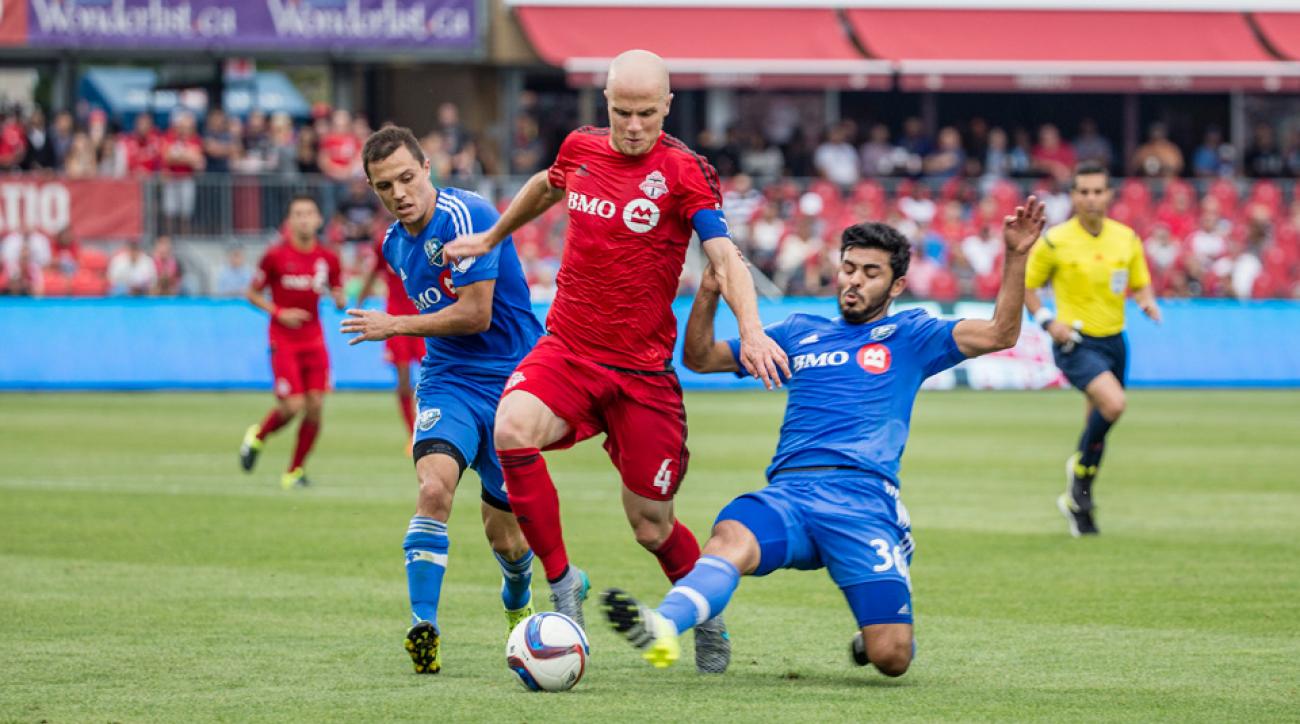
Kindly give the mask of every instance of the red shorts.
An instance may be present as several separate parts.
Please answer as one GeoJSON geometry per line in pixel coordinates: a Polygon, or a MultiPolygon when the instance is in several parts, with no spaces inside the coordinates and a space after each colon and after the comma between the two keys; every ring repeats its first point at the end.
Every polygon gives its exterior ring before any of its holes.
{"type": "Polygon", "coordinates": [[[395,366],[404,366],[421,361],[426,351],[425,338],[399,335],[385,339],[384,360],[389,364],[395,366]]]}
{"type": "Polygon", "coordinates": [[[686,418],[680,384],[674,372],[646,373],[613,370],[580,357],[551,335],[544,336],[520,363],[502,395],[521,389],[537,397],[572,428],[568,435],[545,449],[565,449],[600,432],[606,432],[605,448],[628,490],[647,499],[672,500],[686,473],[689,460],[686,418]]]}
{"type": "Polygon", "coordinates": [[[271,365],[274,378],[274,390],[276,397],[281,399],[314,391],[327,391],[329,387],[329,359],[326,347],[303,347],[282,346],[271,348],[271,365]]]}

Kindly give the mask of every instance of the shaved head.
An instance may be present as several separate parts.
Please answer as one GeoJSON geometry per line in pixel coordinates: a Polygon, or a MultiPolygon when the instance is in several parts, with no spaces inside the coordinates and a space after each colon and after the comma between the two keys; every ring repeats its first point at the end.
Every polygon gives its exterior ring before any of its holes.
{"type": "Polygon", "coordinates": [[[616,90],[622,93],[637,95],[655,94],[661,97],[668,95],[670,91],[669,74],[664,60],[656,54],[646,50],[634,49],[623,52],[612,61],[607,76],[606,89],[607,93],[616,90]]]}
{"type": "Polygon", "coordinates": [[[611,131],[610,144],[616,150],[627,155],[636,156],[649,152],[657,142],[670,107],[672,96],[669,83],[669,75],[664,59],[648,51],[636,49],[623,52],[611,62],[604,92],[609,114],[611,131]]]}

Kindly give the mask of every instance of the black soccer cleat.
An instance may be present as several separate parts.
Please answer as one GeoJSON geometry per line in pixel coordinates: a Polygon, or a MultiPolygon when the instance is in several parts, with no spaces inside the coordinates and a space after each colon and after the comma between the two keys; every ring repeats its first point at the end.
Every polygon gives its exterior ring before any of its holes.
{"type": "Polygon", "coordinates": [[[239,451],[240,465],[244,472],[252,472],[264,444],[257,436],[261,425],[254,424],[247,429],[241,443],[239,451]]]}
{"type": "Polygon", "coordinates": [[[866,649],[864,636],[860,630],[851,639],[849,650],[852,663],[857,666],[867,666],[870,662],[866,649]]]}
{"type": "Polygon", "coordinates": [[[1071,495],[1063,493],[1058,497],[1057,507],[1066,519],[1072,536],[1077,538],[1084,536],[1099,534],[1099,530],[1094,522],[1092,509],[1084,510],[1077,504],[1071,495]]]}
{"type": "Polygon", "coordinates": [[[410,656],[417,674],[438,674],[441,669],[440,644],[440,636],[433,624],[427,621],[420,621],[407,632],[404,647],[410,656]]]}

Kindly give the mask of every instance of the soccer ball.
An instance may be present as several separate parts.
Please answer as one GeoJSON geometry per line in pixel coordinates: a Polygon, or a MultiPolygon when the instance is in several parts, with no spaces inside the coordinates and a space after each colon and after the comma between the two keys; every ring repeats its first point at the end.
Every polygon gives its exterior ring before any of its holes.
{"type": "Polygon", "coordinates": [[[506,648],[507,665],[524,687],[531,691],[561,692],[572,688],[583,676],[590,653],[590,647],[585,633],[570,617],[554,612],[542,612],[531,616],[518,623],[509,636],[506,648]]]}

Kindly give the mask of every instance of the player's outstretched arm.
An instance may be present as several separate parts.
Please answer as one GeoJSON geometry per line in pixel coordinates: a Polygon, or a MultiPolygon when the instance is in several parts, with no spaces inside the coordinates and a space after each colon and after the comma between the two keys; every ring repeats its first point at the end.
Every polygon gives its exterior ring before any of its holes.
{"type": "Polygon", "coordinates": [[[381,341],[397,335],[424,337],[469,335],[487,331],[491,325],[495,279],[487,279],[457,288],[458,297],[457,301],[432,314],[420,315],[391,315],[375,310],[349,309],[340,327],[341,333],[357,335],[348,341],[350,346],[367,341],[381,341]]]}
{"type": "Polygon", "coordinates": [[[1014,214],[1005,217],[1003,226],[1004,254],[1002,275],[992,320],[965,319],[953,328],[953,338],[963,355],[972,357],[1009,348],[1015,345],[1019,337],[1025,299],[1025,272],[1030,249],[1041,234],[1045,223],[1045,206],[1032,195],[1023,206],[1017,207],[1014,214]]]}
{"type": "Polygon", "coordinates": [[[721,293],[738,321],[741,343],[740,360],[748,373],[761,380],[768,389],[781,386],[783,380],[791,376],[786,352],[764,332],[757,308],[757,297],[752,277],[742,254],[728,237],[716,237],[702,242],[721,293]]]}
{"type": "Polygon", "coordinates": [[[444,252],[454,260],[483,256],[517,230],[543,213],[563,197],[564,190],[550,186],[547,171],[540,171],[527,181],[498,220],[487,231],[458,237],[444,246],[444,252]]]}
{"type": "Polygon", "coordinates": [[[710,264],[705,270],[688,319],[683,346],[683,362],[688,369],[700,373],[723,372],[738,372],[739,368],[727,343],[714,340],[714,322],[721,290],[718,278],[710,264]]]}

